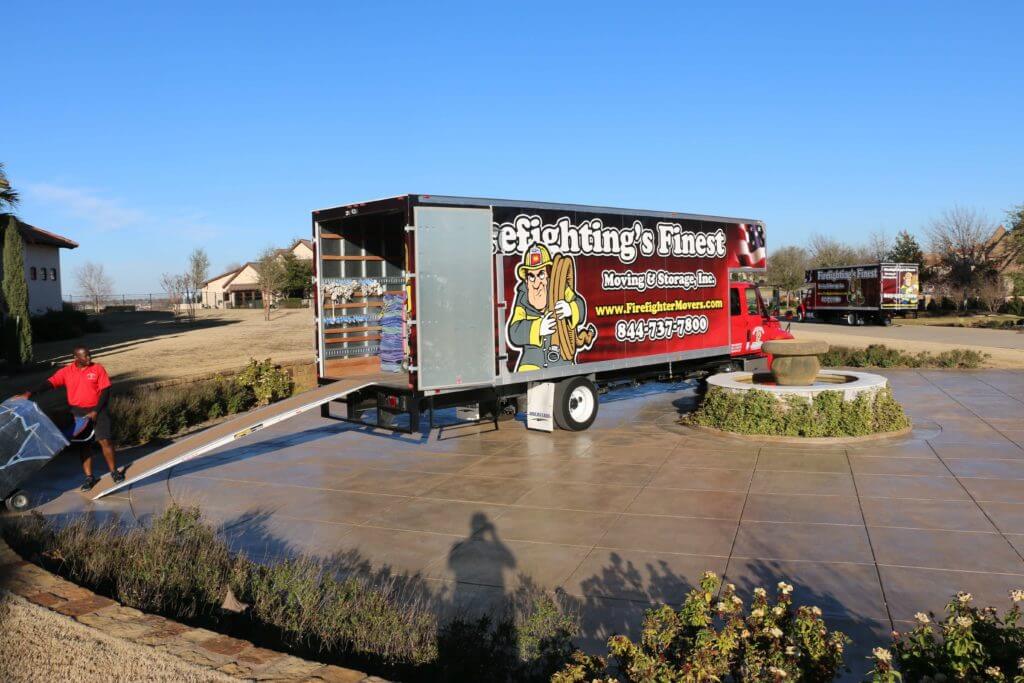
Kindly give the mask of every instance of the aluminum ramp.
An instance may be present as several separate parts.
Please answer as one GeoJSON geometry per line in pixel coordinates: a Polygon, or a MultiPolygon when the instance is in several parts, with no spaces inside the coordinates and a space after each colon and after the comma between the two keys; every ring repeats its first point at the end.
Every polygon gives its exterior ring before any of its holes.
{"type": "Polygon", "coordinates": [[[129,470],[133,473],[116,485],[109,474],[103,476],[91,491],[95,500],[173,467],[202,456],[218,448],[269,426],[288,419],[376,383],[366,377],[354,377],[329,384],[231,418],[193,435],[186,437],[131,463],[129,470]]]}

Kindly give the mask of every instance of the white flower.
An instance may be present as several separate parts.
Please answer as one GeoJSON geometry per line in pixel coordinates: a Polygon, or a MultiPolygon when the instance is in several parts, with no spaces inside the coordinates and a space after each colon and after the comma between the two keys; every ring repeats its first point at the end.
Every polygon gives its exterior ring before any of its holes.
{"type": "Polygon", "coordinates": [[[773,627],[769,632],[773,638],[781,638],[783,635],[783,631],[777,627],[773,627]]]}
{"type": "Polygon", "coordinates": [[[787,674],[784,670],[777,667],[770,667],[769,672],[776,676],[778,679],[782,679],[787,678],[787,674]]]}
{"type": "Polygon", "coordinates": [[[764,616],[764,610],[761,608],[756,608],[750,612],[750,616],[756,618],[760,618],[764,616]]]}
{"type": "Polygon", "coordinates": [[[715,610],[718,611],[724,611],[728,609],[728,604],[727,606],[725,602],[720,601],[715,605],[715,610]]]}
{"type": "Polygon", "coordinates": [[[743,603],[742,599],[737,596],[733,595],[731,598],[731,602],[736,606],[741,606],[743,603]]]}
{"type": "Polygon", "coordinates": [[[877,647],[872,650],[872,654],[878,661],[886,663],[890,663],[892,659],[892,654],[887,648],[877,647]]]}
{"type": "Polygon", "coordinates": [[[787,646],[785,652],[788,655],[792,656],[797,654],[797,648],[794,646],[787,646]]]}
{"type": "Polygon", "coordinates": [[[780,606],[775,606],[772,611],[776,616],[780,616],[784,613],[784,609],[780,606]]]}
{"type": "Polygon", "coordinates": [[[914,616],[915,620],[920,624],[926,624],[930,623],[930,617],[926,614],[922,612],[917,612],[914,616]]]}
{"type": "Polygon", "coordinates": [[[753,592],[756,597],[765,597],[766,593],[765,589],[761,587],[756,587],[753,592]]]}
{"type": "Polygon", "coordinates": [[[965,605],[973,600],[973,597],[971,593],[963,592],[957,592],[956,598],[961,605],[965,605]]]}
{"type": "Polygon", "coordinates": [[[811,606],[811,613],[818,617],[822,616],[822,611],[819,607],[815,606],[811,606]]]}
{"type": "Polygon", "coordinates": [[[993,680],[1000,681],[1005,679],[1003,674],[1001,670],[996,667],[989,667],[985,669],[985,673],[993,680]]]}
{"type": "Polygon", "coordinates": [[[787,595],[793,591],[793,586],[784,582],[785,581],[780,581],[777,585],[778,589],[783,595],[787,595]]]}
{"type": "Polygon", "coordinates": [[[1013,602],[1016,603],[1024,601],[1024,590],[1020,589],[1015,589],[1010,592],[1010,596],[1013,602]]]}
{"type": "Polygon", "coordinates": [[[731,583],[726,584],[726,589],[731,592],[735,592],[736,588],[735,584],[731,583]]]}
{"type": "Polygon", "coordinates": [[[961,617],[956,617],[955,622],[957,625],[963,628],[969,628],[973,624],[973,620],[971,618],[963,616],[959,616],[961,617]]]}
{"type": "Polygon", "coordinates": [[[749,638],[751,634],[750,634],[749,630],[745,629],[741,631],[740,637],[743,638],[749,638]]]}

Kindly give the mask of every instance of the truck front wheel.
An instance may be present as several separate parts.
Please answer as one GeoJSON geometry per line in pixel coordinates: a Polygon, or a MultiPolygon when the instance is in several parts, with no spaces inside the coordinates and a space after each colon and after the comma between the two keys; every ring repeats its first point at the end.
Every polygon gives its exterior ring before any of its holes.
{"type": "Polygon", "coordinates": [[[553,416],[556,423],[559,428],[570,431],[582,431],[590,427],[596,418],[598,410],[598,392],[596,386],[588,379],[584,377],[574,377],[562,381],[555,386],[554,397],[553,416]]]}

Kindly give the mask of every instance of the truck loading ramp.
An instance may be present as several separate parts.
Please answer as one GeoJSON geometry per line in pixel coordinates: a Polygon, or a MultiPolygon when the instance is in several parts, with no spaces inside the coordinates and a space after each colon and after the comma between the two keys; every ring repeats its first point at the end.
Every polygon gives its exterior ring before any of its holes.
{"type": "Polygon", "coordinates": [[[95,500],[180,464],[197,458],[238,439],[369,386],[377,384],[375,376],[359,376],[340,380],[324,386],[298,394],[283,400],[239,415],[175,442],[162,449],[138,459],[130,464],[130,472],[121,483],[115,484],[109,475],[104,475],[90,492],[95,500]]]}

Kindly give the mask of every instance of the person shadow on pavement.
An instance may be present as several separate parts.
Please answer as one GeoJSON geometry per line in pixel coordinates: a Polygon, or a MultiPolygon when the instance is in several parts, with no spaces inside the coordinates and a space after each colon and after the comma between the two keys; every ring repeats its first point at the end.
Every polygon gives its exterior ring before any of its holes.
{"type": "Polygon", "coordinates": [[[472,589],[472,585],[497,587],[504,592],[505,586],[504,571],[516,568],[516,559],[512,552],[500,539],[495,526],[484,512],[476,512],[471,516],[469,536],[453,544],[448,556],[448,567],[454,575],[455,584],[453,598],[453,607],[457,610],[473,611],[473,603],[478,596],[472,589]]]}

